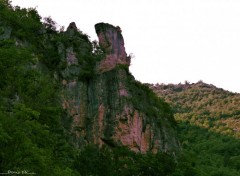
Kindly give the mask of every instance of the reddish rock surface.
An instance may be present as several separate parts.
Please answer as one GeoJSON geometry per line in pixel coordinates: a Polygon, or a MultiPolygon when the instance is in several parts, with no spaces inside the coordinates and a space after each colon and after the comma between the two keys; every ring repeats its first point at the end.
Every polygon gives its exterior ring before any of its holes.
{"type": "Polygon", "coordinates": [[[118,64],[130,65],[130,57],[127,56],[124,45],[124,41],[123,36],[122,36],[120,27],[114,27],[114,26],[107,23],[99,23],[95,25],[95,29],[99,39],[99,44],[106,55],[106,56],[100,63],[98,69],[101,73],[102,72],[108,71],[112,69],[118,64]]]}

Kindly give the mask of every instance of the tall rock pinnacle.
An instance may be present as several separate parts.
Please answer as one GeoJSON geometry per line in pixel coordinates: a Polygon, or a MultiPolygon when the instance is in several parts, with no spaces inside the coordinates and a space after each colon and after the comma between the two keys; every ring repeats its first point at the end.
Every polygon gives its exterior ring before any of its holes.
{"type": "Polygon", "coordinates": [[[127,56],[124,45],[124,40],[119,27],[115,27],[106,23],[99,23],[95,25],[96,32],[99,38],[99,43],[104,55],[100,61],[96,59],[97,63],[93,65],[95,72],[95,66],[98,73],[91,77],[87,77],[87,79],[81,79],[86,75],[78,73],[92,72],[89,70],[88,59],[92,58],[91,42],[83,35],[78,33],[75,23],[71,23],[66,32],[69,42],[62,44],[61,54],[63,58],[63,63],[68,63],[62,72],[62,78],[63,90],[62,101],[63,107],[67,112],[65,123],[69,124],[73,143],[79,148],[83,148],[88,145],[93,144],[100,146],[119,147],[124,146],[135,152],[139,152],[144,153],[149,152],[156,153],[160,151],[165,152],[175,152],[178,147],[178,143],[172,123],[172,116],[166,104],[158,100],[151,91],[135,80],[131,73],[126,69],[130,64],[130,57],[127,56]],[[122,64],[125,67],[117,67],[122,64]]]}
{"type": "Polygon", "coordinates": [[[98,69],[101,73],[102,72],[108,71],[112,69],[118,64],[130,65],[130,58],[127,56],[124,45],[124,41],[123,36],[122,36],[120,27],[114,27],[114,26],[107,23],[99,23],[95,25],[95,29],[99,39],[99,43],[106,56],[100,63],[98,69]]]}

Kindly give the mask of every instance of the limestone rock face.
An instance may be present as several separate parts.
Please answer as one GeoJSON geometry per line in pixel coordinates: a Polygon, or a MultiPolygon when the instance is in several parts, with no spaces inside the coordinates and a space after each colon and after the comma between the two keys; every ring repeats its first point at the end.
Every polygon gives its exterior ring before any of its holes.
{"type": "Polygon", "coordinates": [[[105,55],[100,61],[97,61],[95,66],[96,74],[93,78],[89,78],[84,80],[80,79],[78,75],[83,69],[83,64],[92,58],[90,49],[87,55],[86,46],[90,47],[85,37],[77,34],[69,33],[69,29],[76,29],[72,23],[65,35],[70,35],[71,43],[77,43],[73,39],[81,41],[78,46],[62,44],[60,53],[63,56],[62,61],[66,66],[63,71],[62,85],[63,89],[62,97],[63,107],[67,113],[65,124],[70,126],[71,132],[73,137],[72,140],[77,147],[81,148],[89,144],[96,144],[100,146],[107,145],[111,147],[126,146],[136,152],[144,153],[149,151],[155,153],[162,151],[175,152],[178,148],[178,144],[173,127],[169,119],[163,115],[165,110],[152,103],[151,112],[144,106],[155,101],[145,95],[144,88],[141,88],[141,84],[136,82],[134,78],[129,72],[128,68],[130,61],[126,53],[124,46],[124,41],[119,27],[115,27],[109,24],[100,23],[95,26],[99,39],[99,43],[105,55]],[[137,96],[142,96],[146,98],[140,99],[137,96]],[[157,113],[153,114],[152,111],[157,113]]]}
{"type": "Polygon", "coordinates": [[[102,49],[106,55],[105,59],[101,61],[98,68],[100,72],[103,72],[108,71],[112,69],[117,65],[115,64],[124,64],[129,66],[130,64],[130,58],[128,57],[127,56],[124,45],[124,41],[123,36],[122,36],[120,27],[115,27],[107,23],[99,23],[95,25],[95,29],[99,39],[99,43],[102,49]]]}

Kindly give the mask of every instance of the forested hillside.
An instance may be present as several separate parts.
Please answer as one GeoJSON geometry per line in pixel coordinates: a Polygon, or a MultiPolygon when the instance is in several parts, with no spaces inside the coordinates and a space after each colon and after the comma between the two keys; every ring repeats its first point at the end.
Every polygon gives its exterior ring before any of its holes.
{"type": "Polygon", "coordinates": [[[191,84],[189,83],[175,85],[171,84],[167,85],[163,84],[149,85],[157,94],[171,104],[175,118],[178,123],[178,132],[184,153],[193,159],[194,164],[203,175],[214,176],[229,176],[240,175],[240,106],[239,108],[240,100],[240,94],[227,91],[205,83],[201,81],[191,84]]]}
{"type": "Polygon", "coordinates": [[[41,63],[56,64],[53,57],[56,53],[53,48],[49,48],[49,42],[54,41],[59,33],[50,27],[54,27],[54,22],[49,21],[50,18],[43,23],[39,22],[41,18],[35,9],[20,9],[20,7],[12,7],[8,1],[1,0],[0,3],[0,93],[0,172],[5,174],[9,170],[15,172],[27,171],[29,173],[37,173],[40,175],[69,175],[72,173],[73,157],[74,149],[68,141],[67,131],[63,127],[61,123],[62,114],[64,113],[59,102],[60,98],[59,88],[59,84],[53,79],[51,70],[41,63]]]}

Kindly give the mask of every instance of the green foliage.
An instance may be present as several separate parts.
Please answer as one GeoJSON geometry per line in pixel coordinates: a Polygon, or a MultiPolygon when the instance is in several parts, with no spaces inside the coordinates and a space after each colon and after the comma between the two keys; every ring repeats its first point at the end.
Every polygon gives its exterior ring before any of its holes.
{"type": "Polygon", "coordinates": [[[97,176],[95,175],[102,176],[130,176],[134,175],[143,176],[147,176],[145,175],[151,176],[168,175],[172,173],[175,167],[175,163],[170,155],[163,153],[159,153],[155,155],[148,153],[143,155],[141,154],[137,154],[131,151],[126,148],[114,148],[111,150],[104,147],[100,149],[96,146],[89,146],[79,153],[75,163],[75,167],[81,175],[86,176],[90,175],[97,176]]]}
{"type": "Polygon", "coordinates": [[[55,175],[51,170],[57,166],[64,166],[63,169],[71,165],[71,151],[73,151],[69,144],[64,136],[63,130],[60,121],[60,104],[58,103],[57,90],[52,80],[47,75],[41,74],[39,70],[34,69],[31,65],[31,56],[26,51],[21,49],[12,48],[10,49],[1,49],[0,53],[1,57],[0,63],[2,71],[1,78],[1,88],[0,95],[1,99],[0,114],[1,147],[0,156],[0,168],[1,172],[5,172],[10,169],[13,170],[28,170],[43,175],[48,175],[48,173],[55,175]]]}
{"type": "Polygon", "coordinates": [[[2,23],[7,26],[11,27],[13,29],[12,33],[17,37],[20,39],[24,40],[28,40],[34,43],[37,37],[38,39],[38,35],[36,35],[40,30],[42,25],[40,21],[41,17],[38,14],[36,10],[32,8],[26,9],[21,9],[20,7],[16,6],[17,7],[13,7],[8,3],[7,2],[8,6],[6,6],[3,4],[1,4],[0,17],[1,20],[2,18],[2,23]]]}
{"type": "Polygon", "coordinates": [[[171,176],[203,176],[207,176],[207,174],[206,174],[200,170],[196,164],[196,159],[197,161],[196,155],[186,150],[183,150],[182,153],[181,153],[178,155],[176,168],[171,176]]]}
{"type": "Polygon", "coordinates": [[[128,84],[130,91],[132,94],[131,101],[136,109],[140,110],[141,112],[145,113],[145,115],[156,120],[156,122],[160,123],[162,122],[160,122],[162,118],[167,118],[174,126],[175,124],[175,120],[174,120],[172,111],[169,105],[162,99],[156,96],[156,94],[147,86],[137,81],[130,79],[128,84]]]}
{"type": "Polygon", "coordinates": [[[25,107],[24,105],[19,105],[22,106],[12,110],[16,112],[11,116],[7,114],[1,114],[1,123],[9,137],[4,143],[1,143],[1,171],[6,171],[10,169],[16,170],[21,169],[28,169],[35,172],[42,173],[47,172],[47,166],[51,164],[47,161],[50,161],[51,153],[49,153],[49,150],[41,148],[38,143],[41,141],[35,139],[39,138],[42,142],[46,144],[48,142],[48,138],[43,137],[49,135],[48,130],[41,126],[34,118],[37,118],[38,112],[25,107]]]}
{"type": "Polygon", "coordinates": [[[212,132],[206,129],[191,125],[185,122],[181,122],[179,125],[179,135],[185,153],[191,153],[194,159],[191,160],[194,161],[196,169],[202,172],[201,176],[202,175],[214,176],[215,175],[228,175],[230,176],[239,175],[239,168],[237,164],[240,154],[240,141],[232,137],[227,136],[212,132]]]}
{"type": "Polygon", "coordinates": [[[200,175],[215,176],[219,175],[234,176],[239,175],[239,158],[240,154],[239,125],[239,109],[240,95],[235,93],[228,92],[211,85],[206,84],[201,81],[195,84],[185,83],[187,84],[169,85],[151,85],[150,87],[161,97],[171,104],[175,113],[174,116],[178,123],[178,133],[183,149],[182,155],[188,156],[186,159],[179,157],[178,165],[175,172],[175,175],[187,175],[193,171],[192,175],[200,175]]]}
{"type": "Polygon", "coordinates": [[[81,67],[81,69],[79,73],[79,77],[78,75],[79,80],[84,81],[90,80],[91,79],[95,77],[96,75],[95,66],[96,68],[96,60],[97,62],[96,58],[90,55],[91,56],[86,56],[82,58],[84,59],[79,59],[79,63],[81,67]]]}
{"type": "Polygon", "coordinates": [[[195,84],[159,85],[151,86],[156,93],[161,97],[171,104],[175,113],[175,119],[183,121],[188,121],[195,125],[210,129],[215,132],[237,137],[240,137],[239,121],[240,115],[240,109],[239,105],[240,99],[240,95],[236,93],[229,92],[222,89],[217,88],[212,85],[209,85],[202,82],[199,82],[195,84]]]}
{"type": "Polygon", "coordinates": [[[21,81],[15,78],[19,77],[24,74],[23,71],[24,68],[22,66],[26,63],[30,56],[30,54],[28,50],[24,49],[19,49],[15,47],[6,47],[8,48],[3,47],[1,48],[0,49],[0,69],[1,73],[0,78],[1,82],[0,83],[0,88],[5,88],[10,89],[9,91],[15,88],[16,89],[18,83],[16,82],[15,86],[12,85],[13,81],[17,80],[18,82],[21,81]]]}
{"type": "Polygon", "coordinates": [[[76,175],[76,172],[71,169],[74,158],[74,148],[67,139],[66,130],[61,123],[61,114],[63,113],[61,109],[60,98],[59,85],[48,72],[44,73],[40,66],[38,58],[43,57],[43,53],[49,53],[49,49],[44,50],[41,45],[43,37],[39,33],[42,27],[42,23],[40,22],[40,18],[34,9],[21,9],[18,7],[13,7],[6,1],[0,1],[0,17],[1,21],[0,25],[2,30],[10,29],[10,35],[0,40],[0,97],[0,172],[3,173],[9,170],[18,171],[27,170],[35,173],[39,175],[76,175]]]}

